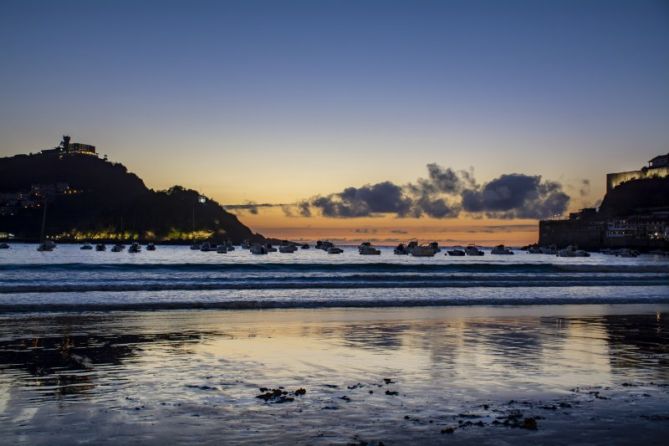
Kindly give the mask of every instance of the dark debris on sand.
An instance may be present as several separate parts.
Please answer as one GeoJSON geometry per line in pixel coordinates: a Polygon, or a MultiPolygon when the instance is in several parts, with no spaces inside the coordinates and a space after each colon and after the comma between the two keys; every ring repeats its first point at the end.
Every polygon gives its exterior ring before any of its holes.
{"type": "Polygon", "coordinates": [[[306,390],[304,388],[300,388],[292,392],[288,392],[282,387],[275,388],[271,389],[263,387],[259,389],[262,393],[255,398],[261,399],[268,403],[280,404],[294,401],[296,397],[302,396],[306,394],[306,390]]]}

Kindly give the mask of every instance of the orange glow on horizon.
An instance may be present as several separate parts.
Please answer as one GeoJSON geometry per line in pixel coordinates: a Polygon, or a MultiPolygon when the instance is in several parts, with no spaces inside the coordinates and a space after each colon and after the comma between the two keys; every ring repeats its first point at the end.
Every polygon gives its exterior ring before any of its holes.
{"type": "Polygon", "coordinates": [[[328,218],[317,215],[310,217],[286,216],[279,206],[270,208],[260,208],[258,214],[253,214],[247,211],[235,211],[242,223],[250,227],[254,232],[258,232],[268,237],[298,241],[312,241],[324,239],[346,243],[358,243],[362,241],[371,241],[379,245],[392,245],[412,239],[423,241],[436,241],[444,245],[465,245],[471,243],[488,246],[502,243],[513,246],[519,246],[538,242],[538,222],[534,220],[510,220],[459,218],[455,219],[413,218],[398,218],[392,215],[358,218],[328,218]]]}

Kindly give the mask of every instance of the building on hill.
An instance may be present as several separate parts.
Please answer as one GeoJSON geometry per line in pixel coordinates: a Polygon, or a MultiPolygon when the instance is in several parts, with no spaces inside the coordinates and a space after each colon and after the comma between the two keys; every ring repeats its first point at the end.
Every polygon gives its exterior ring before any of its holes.
{"type": "Polygon", "coordinates": [[[96,147],[92,145],[71,142],[71,137],[65,134],[60,144],[56,147],[52,149],[42,150],[41,153],[45,155],[50,155],[67,156],[78,155],[97,156],[96,147]]]}
{"type": "Polygon", "coordinates": [[[608,173],[606,177],[607,183],[607,192],[608,192],[624,182],[637,179],[643,179],[657,177],[669,177],[669,154],[657,156],[649,161],[648,165],[636,171],[631,171],[612,173],[608,173]]]}
{"type": "Polygon", "coordinates": [[[607,174],[607,193],[600,209],[588,208],[570,214],[568,219],[542,220],[539,224],[539,244],[543,246],[554,245],[558,247],[576,245],[583,249],[621,248],[654,249],[669,249],[669,207],[667,199],[669,192],[669,154],[653,158],[648,166],[636,171],[607,174]]]}

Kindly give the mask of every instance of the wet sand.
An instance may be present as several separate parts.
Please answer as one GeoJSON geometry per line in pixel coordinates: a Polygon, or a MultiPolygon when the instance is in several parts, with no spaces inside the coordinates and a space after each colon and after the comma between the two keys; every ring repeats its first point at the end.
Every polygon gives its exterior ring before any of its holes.
{"type": "Polygon", "coordinates": [[[292,309],[252,311],[217,310],[7,314],[0,315],[0,443],[11,444],[222,444],[410,444],[662,444],[669,432],[669,304],[609,305],[408,308],[292,309]]]}

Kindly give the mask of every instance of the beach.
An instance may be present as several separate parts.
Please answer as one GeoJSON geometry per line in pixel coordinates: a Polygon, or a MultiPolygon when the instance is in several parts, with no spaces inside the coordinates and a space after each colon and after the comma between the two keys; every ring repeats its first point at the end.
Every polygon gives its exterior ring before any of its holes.
{"type": "Polygon", "coordinates": [[[668,304],[483,306],[382,308],[322,308],[316,309],[133,311],[6,313],[0,317],[0,437],[5,444],[167,444],[270,444],[660,444],[669,432],[668,304]]]}

